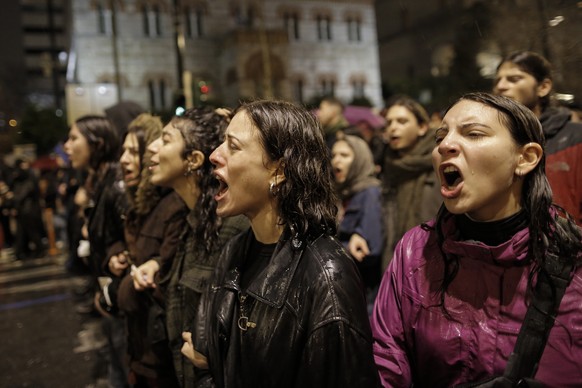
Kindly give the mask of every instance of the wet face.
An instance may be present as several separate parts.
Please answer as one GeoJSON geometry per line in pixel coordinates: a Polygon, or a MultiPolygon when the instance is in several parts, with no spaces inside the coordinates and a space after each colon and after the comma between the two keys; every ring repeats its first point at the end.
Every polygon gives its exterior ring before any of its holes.
{"type": "Polygon", "coordinates": [[[269,185],[273,181],[274,173],[273,163],[269,162],[259,138],[259,134],[245,111],[240,111],[234,116],[225,133],[225,140],[210,156],[210,160],[215,167],[214,174],[221,183],[219,191],[215,198],[218,203],[217,210],[218,215],[222,217],[244,214],[252,221],[255,217],[266,211],[270,200],[269,185]]]}
{"type": "Polygon", "coordinates": [[[350,168],[354,160],[354,151],[345,140],[339,140],[333,145],[332,150],[332,166],[334,175],[336,182],[340,184],[345,182],[347,178],[350,168]]]}
{"type": "Polygon", "coordinates": [[[404,106],[396,105],[390,107],[386,115],[387,125],[384,135],[387,142],[391,149],[403,155],[407,153],[414,148],[419,138],[425,134],[428,128],[428,125],[420,125],[412,112],[404,106]]]}
{"type": "Polygon", "coordinates": [[[68,139],[64,146],[64,149],[68,156],[73,168],[78,169],[85,169],[89,167],[91,151],[87,140],[81,133],[76,124],[73,124],[69,132],[68,139]]]}
{"type": "Polygon", "coordinates": [[[537,80],[530,74],[522,70],[515,64],[510,62],[506,62],[499,67],[494,84],[493,93],[509,97],[533,110],[539,105],[539,98],[546,95],[540,89],[537,80]]]}
{"type": "Polygon", "coordinates": [[[501,122],[497,110],[478,102],[462,100],[449,110],[443,119],[442,125],[436,132],[436,146],[433,151],[433,165],[441,183],[441,193],[446,207],[453,214],[466,214],[477,221],[491,221],[509,216],[520,210],[521,191],[522,181],[516,178],[516,169],[521,154],[509,131],[501,122]]]}
{"type": "Polygon", "coordinates": [[[170,123],[163,128],[161,137],[148,145],[148,150],[152,153],[150,169],[151,173],[151,180],[153,184],[166,187],[176,188],[180,182],[184,180],[184,173],[186,170],[187,162],[182,156],[185,144],[182,134],[170,123]]]}
{"type": "Polygon", "coordinates": [[[124,175],[124,180],[127,186],[132,187],[137,186],[140,180],[141,165],[140,160],[138,139],[135,133],[128,133],[123,144],[123,151],[120,162],[124,175]]]}

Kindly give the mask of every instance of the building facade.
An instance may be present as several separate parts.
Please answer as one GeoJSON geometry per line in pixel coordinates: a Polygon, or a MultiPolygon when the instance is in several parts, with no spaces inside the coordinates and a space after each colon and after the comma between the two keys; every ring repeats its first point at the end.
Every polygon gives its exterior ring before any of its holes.
{"type": "Polygon", "coordinates": [[[542,0],[438,0],[433,1],[415,0],[375,0],[380,59],[380,65],[384,97],[397,93],[406,93],[435,109],[446,107],[459,93],[477,90],[490,90],[497,66],[504,57],[513,51],[526,50],[536,51],[548,58],[554,66],[554,85],[557,92],[573,95],[579,100],[582,96],[582,78],[578,76],[582,63],[582,47],[579,40],[582,35],[582,2],[577,0],[550,1],[542,0]]]}
{"type": "Polygon", "coordinates": [[[214,101],[234,107],[243,98],[279,98],[303,103],[324,95],[334,95],[346,103],[366,97],[374,106],[382,106],[381,85],[374,5],[372,0],[347,1],[217,0],[77,0],[72,3],[71,57],[75,61],[69,61],[69,82],[73,85],[115,85],[118,100],[134,100],[152,111],[164,111],[172,108],[181,94],[189,102],[214,101]]]}

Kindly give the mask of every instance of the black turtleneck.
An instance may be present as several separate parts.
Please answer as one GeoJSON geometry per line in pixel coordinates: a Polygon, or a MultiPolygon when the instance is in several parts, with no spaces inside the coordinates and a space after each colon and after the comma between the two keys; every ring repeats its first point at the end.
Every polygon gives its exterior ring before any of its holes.
{"type": "Polygon", "coordinates": [[[464,214],[455,216],[458,229],[462,240],[473,240],[482,242],[489,246],[497,246],[509,240],[519,231],[526,227],[528,223],[524,209],[511,216],[500,220],[485,222],[480,222],[472,220],[464,214]]]}

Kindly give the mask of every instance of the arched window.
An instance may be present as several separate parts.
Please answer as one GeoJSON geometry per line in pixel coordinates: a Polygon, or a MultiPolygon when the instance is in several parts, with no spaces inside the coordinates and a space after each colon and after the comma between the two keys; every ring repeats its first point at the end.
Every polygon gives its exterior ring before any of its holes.
{"type": "Polygon", "coordinates": [[[299,16],[297,11],[285,11],[283,15],[284,24],[288,35],[289,40],[295,40],[295,41],[300,39],[299,28],[299,16]]]}
{"type": "Polygon", "coordinates": [[[335,96],[335,93],[337,81],[336,77],[333,75],[322,75],[319,77],[319,81],[320,95],[325,96],[335,96]]]}
{"type": "Polygon", "coordinates": [[[350,83],[352,87],[352,98],[355,99],[366,97],[365,96],[366,77],[363,75],[355,75],[351,77],[350,78],[350,83]]]}

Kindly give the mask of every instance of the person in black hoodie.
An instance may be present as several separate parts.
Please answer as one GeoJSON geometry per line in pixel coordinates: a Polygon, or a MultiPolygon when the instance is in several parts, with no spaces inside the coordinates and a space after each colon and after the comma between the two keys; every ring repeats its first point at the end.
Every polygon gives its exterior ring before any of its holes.
{"type": "Polygon", "coordinates": [[[577,225],[582,225],[582,168],[578,165],[582,157],[582,124],[571,121],[572,112],[565,108],[552,104],[551,95],[553,85],[551,64],[545,57],[533,52],[523,51],[511,54],[502,61],[498,68],[493,89],[494,93],[511,98],[528,107],[540,120],[546,140],[545,153],[547,158],[546,165],[546,172],[553,194],[554,201],[572,215],[577,225]]]}

